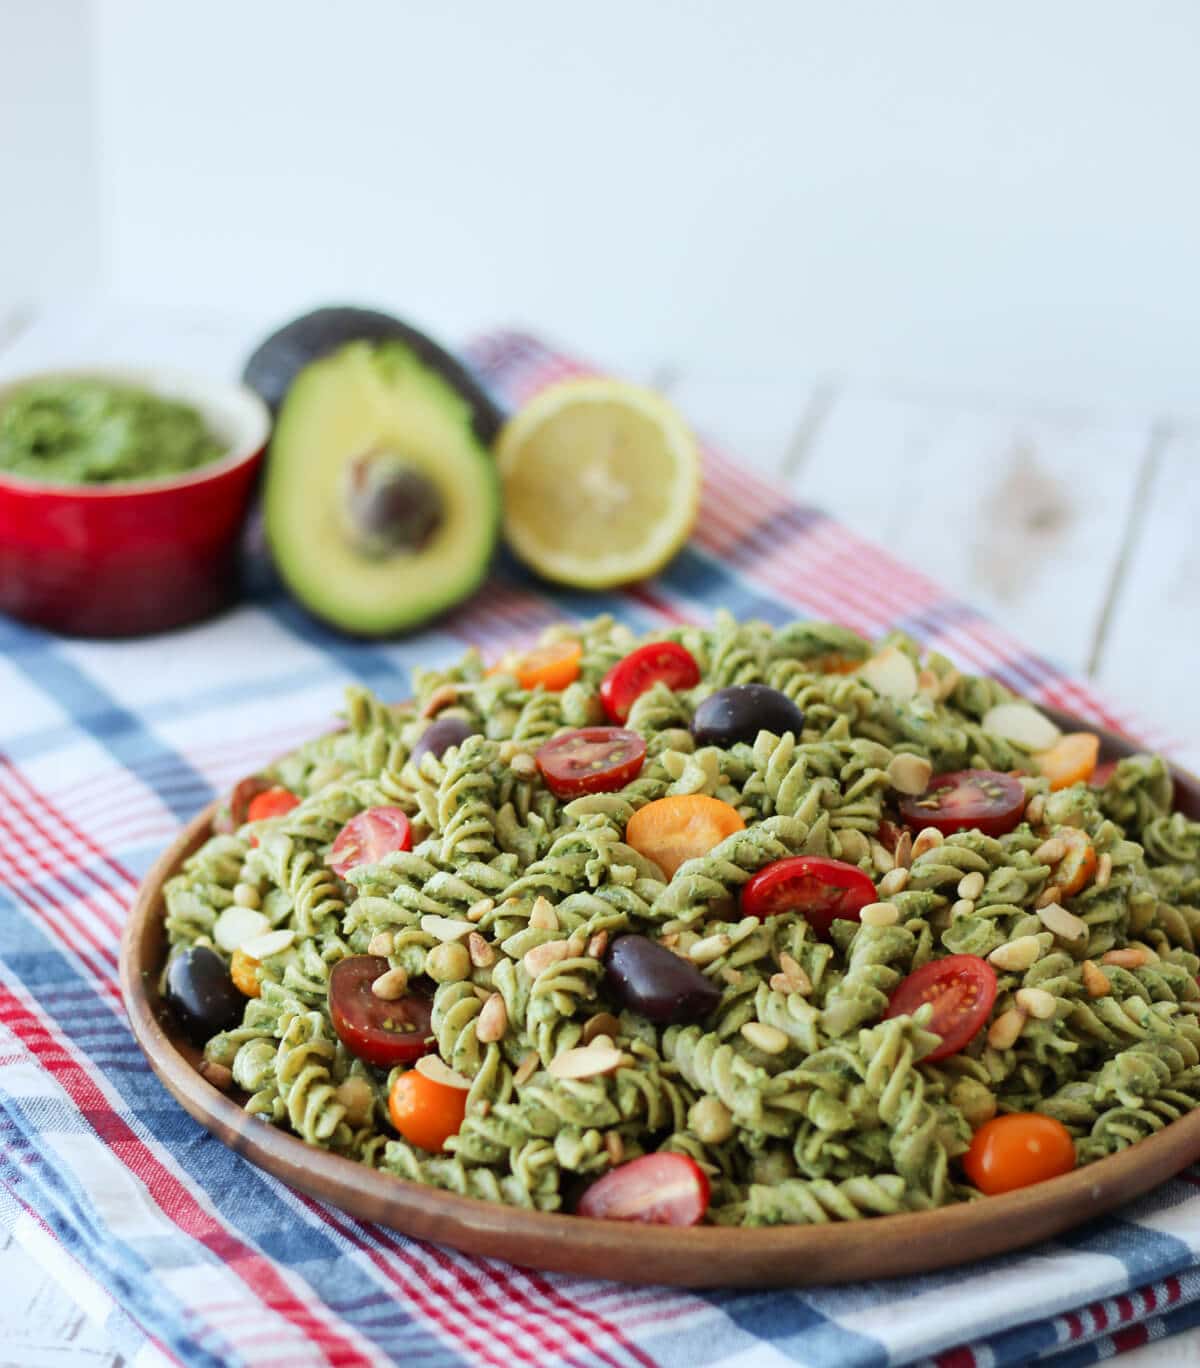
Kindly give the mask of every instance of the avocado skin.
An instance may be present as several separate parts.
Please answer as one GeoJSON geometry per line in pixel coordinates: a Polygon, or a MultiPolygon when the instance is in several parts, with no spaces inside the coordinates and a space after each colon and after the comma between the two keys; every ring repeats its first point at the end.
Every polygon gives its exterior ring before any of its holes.
{"type": "Polygon", "coordinates": [[[363,308],[339,305],[322,307],[293,320],[270,334],[256,349],[243,367],[242,381],[262,398],[275,417],[295,378],[306,365],[352,341],[398,341],[405,344],[424,364],[437,373],[471,406],[473,431],[486,448],[490,448],[505,418],[504,412],[462,362],[417,328],[391,315],[363,308]]]}

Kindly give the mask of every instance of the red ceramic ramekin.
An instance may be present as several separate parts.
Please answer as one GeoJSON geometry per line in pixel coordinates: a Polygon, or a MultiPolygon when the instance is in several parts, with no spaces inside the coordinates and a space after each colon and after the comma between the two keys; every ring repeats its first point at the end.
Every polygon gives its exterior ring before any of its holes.
{"type": "Polygon", "coordinates": [[[236,589],[239,542],[270,428],[270,417],[262,400],[241,385],[166,371],[117,368],[85,368],[26,375],[0,384],[0,408],[10,393],[33,380],[53,378],[93,378],[133,386],[193,405],[227,448],[226,456],[183,476],[102,486],[44,484],[0,471],[0,612],[64,633],[93,636],[124,636],[155,632],[202,618],[228,605],[236,589]]]}

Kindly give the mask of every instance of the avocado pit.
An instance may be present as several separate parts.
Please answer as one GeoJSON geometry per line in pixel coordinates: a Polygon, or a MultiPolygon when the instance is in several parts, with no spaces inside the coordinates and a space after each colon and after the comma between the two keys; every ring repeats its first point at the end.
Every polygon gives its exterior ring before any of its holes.
{"type": "Polygon", "coordinates": [[[440,492],[421,470],[391,450],[370,450],[346,462],[341,491],[341,513],[344,532],[357,550],[369,557],[380,558],[403,553],[416,554],[425,548],[443,525],[446,509],[440,492]]]}

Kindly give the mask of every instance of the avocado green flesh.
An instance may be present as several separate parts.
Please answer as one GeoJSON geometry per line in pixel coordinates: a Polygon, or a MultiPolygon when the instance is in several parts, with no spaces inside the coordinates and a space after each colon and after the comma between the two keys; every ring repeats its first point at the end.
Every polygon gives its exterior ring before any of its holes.
{"type": "Polygon", "coordinates": [[[378,636],[413,627],[461,601],[477,587],[486,572],[498,535],[500,507],[499,481],[491,457],[471,431],[472,408],[446,381],[419,361],[402,343],[353,343],[301,370],[283,404],[272,441],[264,493],[265,529],[277,567],[291,590],[312,612],[347,631],[378,636]],[[384,556],[368,554],[347,534],[344,507],[346,466],[367,451],[394,450],[435,486],[443,507],[438,530],[419,551],[400,550],[384,556]]]}

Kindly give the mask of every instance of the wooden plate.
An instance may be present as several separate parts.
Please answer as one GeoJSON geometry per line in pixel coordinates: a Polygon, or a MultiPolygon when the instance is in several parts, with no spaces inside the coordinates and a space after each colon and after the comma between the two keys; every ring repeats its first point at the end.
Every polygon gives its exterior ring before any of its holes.
{"type": "MultiPolygon", "coordinates": [[[[135,1034],[155,1072],[183,1107],[222,1141],[280,1179],[359,1218],[470,1253],[542,1269],[643,1284],[690,1286],[800,1286],[921,1273],[1012,1250],[1053,1236],[1123,1205],[1200,1158],[1200,1110],[1123,1152],[1056,1179],[1014,1193],[930,1211],[824,1225],[755,1229],[653,1227],[526,1211],[459,1196],[407,1182],[310,1146],[280,1129],[249,1116],[196,1072],[200,1053],[182,1039],[156,993],[156,985],[166,951],[162,884],[207,837],[216,803],[199,815],[152,868],[141,888],[123,937],[120,969],[124,999],[135,1034]]],[[[1189,816],[1200,820],[1200,780],[1175,768],[1176,802],[1189,816]]],[[[1102,758],[1115,758],[1138,749],[1114,734],[1105,734],[1102,758]]],[[[1047,709],[1066,730],[1088,725],[1047,709]]]]}

